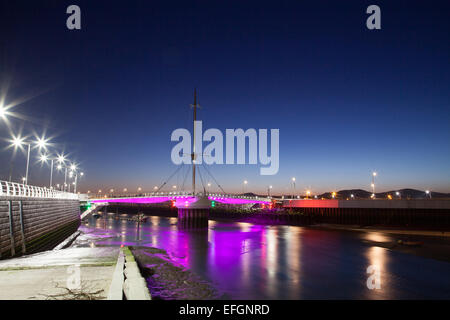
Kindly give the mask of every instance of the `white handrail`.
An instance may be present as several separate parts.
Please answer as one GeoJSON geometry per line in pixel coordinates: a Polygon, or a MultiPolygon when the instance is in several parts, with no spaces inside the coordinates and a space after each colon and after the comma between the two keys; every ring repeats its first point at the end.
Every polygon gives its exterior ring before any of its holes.
{"type": "Polygon", "coordinates": [[[27,185],[23,184],[16,183],[4,181],[0,181],[0,196],[20,197],[41,198],[66,199],[77,200],[79,199],[78,195],[74,193],[70,193],[52,189],[27,185]]]}

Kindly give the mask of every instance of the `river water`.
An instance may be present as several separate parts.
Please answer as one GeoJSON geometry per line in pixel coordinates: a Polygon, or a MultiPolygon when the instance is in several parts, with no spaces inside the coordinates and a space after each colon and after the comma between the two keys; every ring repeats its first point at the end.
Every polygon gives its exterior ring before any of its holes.
{"type": "Polygon", "coordinates": [[[92,230],[105,238],[91,241],[90,246],[119,245],[138,245],[165,249],[175,262],[191,270],[214,285],[230,299],[430,299],[450,299],[450,263],[435,260],[395,251],[372,245],[373,241],[377,242],[396,241],[390,236],[375,232],[367,233],[321,230],[292,226],[269,226],[238,222],[210,221],[208,230],[202,231],[181,230],[177,228],[177,218],[152,216],[138,228],[136,222],[124,220],[115,220],[110,216],[96,219],[91,217],[84,227],[92,230]],[[374,266],[372,273],[367,273],[369,266],[374,266]],[[379,270],[379,283],[377,277],[376,270],[379,270]]]}

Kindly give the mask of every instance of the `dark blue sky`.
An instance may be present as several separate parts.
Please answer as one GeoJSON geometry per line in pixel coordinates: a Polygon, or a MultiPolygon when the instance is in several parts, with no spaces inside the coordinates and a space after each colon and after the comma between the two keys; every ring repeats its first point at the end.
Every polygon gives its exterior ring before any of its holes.
{"type": "MultiPolygon", "coordinates": [[[[3,91],[9,83],[6,104],[28,96],[34,97],[15,107],[14,111],[26,116],[27,120],[11,119],[11,130],[28,134],[34,130],[54,136],[57,151],[65,148],[84,170],[86,177],[81,184],[82,191],[125,187],[132,190],[140,186],[148,190],[163,181],[176,168],[170,161],[170,134],[174,129],[182,127],[191,129],[193,88],[198,87],[202,108],[198,113],[206,128],[280,128],[280,170],[276,176],[259,176],[259,165],[211,166],[211,170],[227,191],[242,191],[242,180],[249,180],[248,190],[263,192],[272,184],[275,193],[288,192],[292,175],[297,178],[297,189],[317,192],[350,188],[370,189],[370,171],[378,171],[377,191],[408,187],[450,192],[450,47],[449,43],[450,5],[448,1],[167,1],[0,1],[0,68],[3,91]],[[82,13],[82,31],[69,31],[66,27],[66,7],[71,4],[80,5],[82,13]],[[381,6],[382,30],[369,31],[366,27],[366,9],[371,3],[381,6]]],[[[49,177],[48,167],[33,165],[29,183],[45,184],[49,177]]],[[[0,154],[1,179],[7,179],[11,150],[2,150],[0,154]]],[[[15,158],[14,180],[23,176],[25,156],[19,153],[15,158]]],[[[8,139],[10,130],[0,121],[0,135],[8,139]]],[[[181,185],[180,177],[169,183],[181,185]]]]}

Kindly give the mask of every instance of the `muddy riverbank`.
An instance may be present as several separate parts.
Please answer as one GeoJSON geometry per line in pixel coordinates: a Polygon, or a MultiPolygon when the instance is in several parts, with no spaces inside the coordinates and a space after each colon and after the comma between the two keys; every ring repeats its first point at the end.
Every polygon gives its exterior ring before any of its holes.
{"type": "Polygon", "coordinates": [[[189,270],[175,264],[170,258],[165,250],[155,248],[143,247],[130,247],[133,254],[140,267],[142,274],[145,278],[152,297],[152,299],[173,300],[204,300],[219,299],[223,296],[213,286],[189,270]]]}

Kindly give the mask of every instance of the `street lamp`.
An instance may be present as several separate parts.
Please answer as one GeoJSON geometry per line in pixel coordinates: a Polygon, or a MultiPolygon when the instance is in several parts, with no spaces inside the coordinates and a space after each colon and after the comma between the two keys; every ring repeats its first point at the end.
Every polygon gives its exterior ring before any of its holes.
{"type": "Polygon", "coordinates": [[[245,190],[247,183],[248,185],[248,181],[246,180],[244,180],[243,183],[243,194],[245,194],[245,192],[246,188],[245,190]]]}
{"type": "Polygon", "coordinates": [[[398,191],[395,193],[397,197],[401,198],[401,195],[399,191],[398,191]]]}
{"type": "Polygon", "coordinates": [[[308,189],[306,192],[307,199],[308,199],[311,193],[310,189],[309,191],[308,189]]]}
{"type": "Polygon", "coordinates": [[[20,148],[22,148],[25,144],[27,147],[27,157],[26,172],[25,177],[24,184],[28,184],[29,162],[30,161],[31,145],[34,144],[37,146],[39,151],[43,150],[42,149],[46,150],[48,143],[48,139],[43,138],[39,138],[38,137],[36,141],[25,141],[24,142],[25,138],[12,136],[12,145],[15,149],[20,148]]]}
{"type": "Polygon", "coordinates": [[[428,197],[429,195],[430,200],[431,198],[431,192],[428,190],[425,191],[425,192],[428,197]]]}
{"type": "Polygon", "coordinates": [[[62,154],[60,155],[58,155],[57,158],[53,158],[52,161],[52,168],[53,166],[53,160],[55,160],[58,162],[57,169],[59,171],[63,169],[64,168],[65,169],[64,176],[64,191],[66,191],[67,181],[67,175],[68,169],[72,170],[69,172],[69,177],[70,179],[73,175],[73,170],[70,168],[75,168],[77,167],[73,164],[69,166],[67,165],[66,164],[67,158],[62,154]]]}
{"type": "Polygon", "coordinates": [[[377,176],[377,172],[372,172],[372,184],[371,182],[372,192],[374,196],[372,197],[375,198],[375,177],[377,176]]]}
{"type": "MultiPolygon", "coordinates": [[[[74,191],[76,194],[78,183],[78,174],[79,173],[75,172],[75,179],[74,186],[75,184],[74,191]]],[[[84,172],[80,172],[80,179],[84,176],[84,172]]]]}
{"type": "Polygon", "coordinates": [[[46,150],[46,148],[48,144],[48,139],[41,138],[37,138],[36,143],[36,144],[40,151],[42,149],[46,150]]]}
{"type": "Polygon", "coordinates": [[[293,178],[291,179],[292,181],[293,191],[292,200],[294,198],[295,190],[296,186],[295,188],[296,178],[295,177],[291,177],[293,178]]]}
{"type": "Polygon", "coordinates": [[[58,162],[57,169],[60,170],[62,169],[62,165],[63,165],[65,161],[65,157],[63,155],[59,155],[56,157],[49,157],[49,156],[45,154],[41,154],[40,159],[41,163],[47,163],[48,160],[50,160],[50,183],[49,185],[50,189],[53,189],[53,174],[54,162],[55,160],[58,162]]]}
{"type": "Polygon", "coordinates": [[[268,188],[268,196],[270,199],[270,190],[273,188],[271,184],[268,188]]]}
{"type": "Polygon", "coordinates": [[[6,110],[3,105],[0,105],[0,118],[2,119],[6,119],[6,110]]]}
{"type": "Polygon", "coordinates": [[[69,168],[69,179],[72,178],[74,178],[72,185],[74,185],[74,193],[76,193],[78,184],[78,175],[80,175],[80,178],[84,176],[84,173],[82,172],[78,173],[76,164],[73,163],[69,166],[65,166],[65,181],[64,185],[69,187],[68,190],[69,193],[70,191],[70,184],[67,184],[67,171],[69,168]]]}

